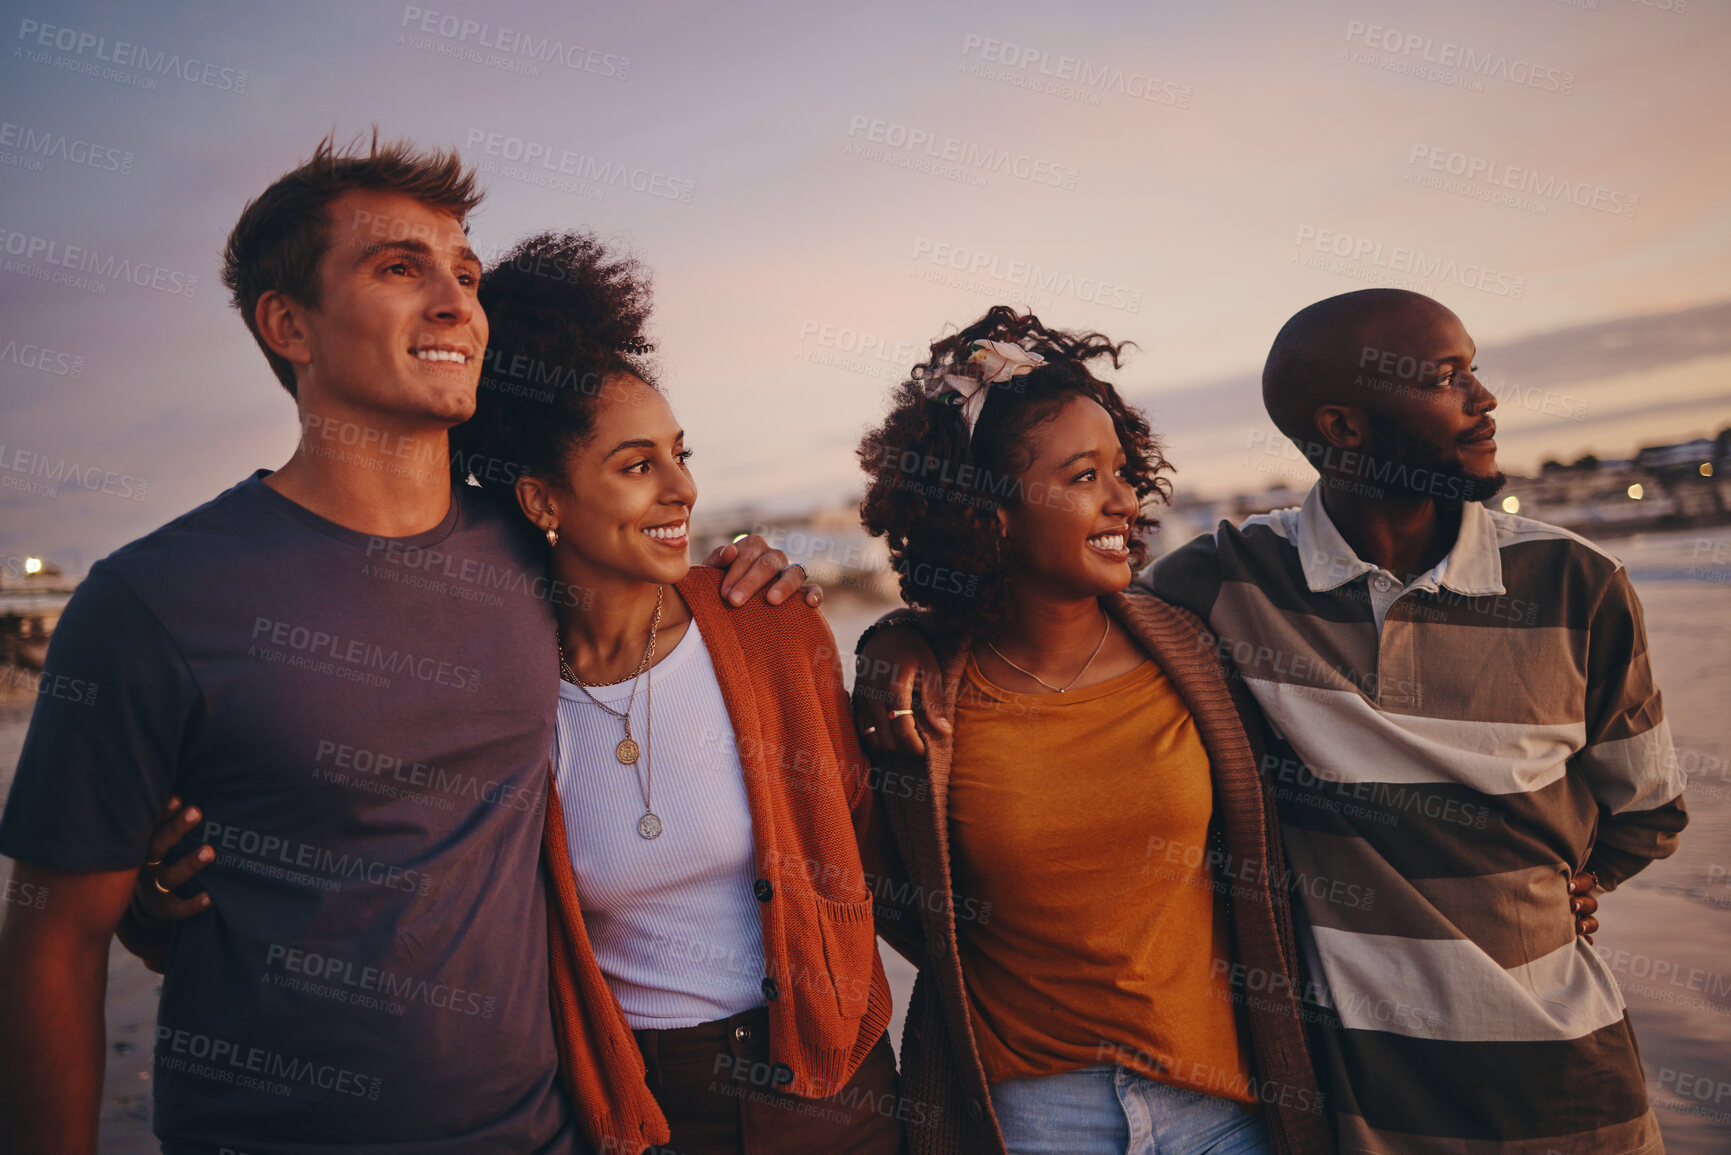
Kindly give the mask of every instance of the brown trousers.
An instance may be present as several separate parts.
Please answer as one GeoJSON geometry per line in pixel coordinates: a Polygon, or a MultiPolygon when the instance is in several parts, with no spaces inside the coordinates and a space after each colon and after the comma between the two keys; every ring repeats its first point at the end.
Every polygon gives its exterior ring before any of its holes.
{"type": "Polygon", "coordinates": [[[768,1012],[762,1007],[691,1028],[634,1031],[647,1067],[647,1084],[668,1119],[672,1139],[666,1148],[652,1148],[644,1155],[898,1155],[902,1148],[903,1124],[910,1107],[901,1101],[893,1053],[886,1034],[876,1044],[850,1082],[836,1095],[823,1099],[801,1099],[776,1089],[786,1076],[770,1063],[768,1012]]]}

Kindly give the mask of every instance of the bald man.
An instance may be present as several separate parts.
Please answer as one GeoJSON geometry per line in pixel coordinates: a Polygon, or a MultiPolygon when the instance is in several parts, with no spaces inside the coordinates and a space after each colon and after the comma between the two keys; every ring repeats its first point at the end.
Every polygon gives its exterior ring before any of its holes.
{"type": "MultiPolygon", "coordinates": [[[[1159,560],[1136,580],[1204,618],[1267,722],[1266,779],[1276,798],[1309,979],[1304,1002],[1343,1151],[1531,1155],[1662,1152],[1624,1002],[1608,967],[1576,931],[1594,899],[1673,850],[1686,820],[1680,775],[1649,662],[1641,609],[1622,565],[1582,537],[1483,506],[1505,482],[1496,465],[1494,398],[1475,375],[1475,346],[1458,317],[1436,301],[1410,292],[1377,288],[1332,297],[1301,310],[1278,333],[1262,382],[1269,416],[1322,475],[1301,506],[1222,525],[1159,560]]],[[[887,629],[867,643],[865,669],[916,668],[924,647],[907,629],[887,629]]],[[[912,677],[879,678],[860,698],[906,706],[912,677]]],[[[874,735],[880,748],[912,746],[911,717],[874,735]]],[[[1234,972],[1239,997],[1255,1000],[1270,976],[1234,972]]]]}
{"type": "Polygon", "coordinates": [[[1301,506],[1222,526],[1158,561],[1139,580],[1206,618],[1270,724],[1267,775],[1278,799],[1296,903],[1305,916],[1318,1046],[1345,1151],[1661,1152],[1624,1003],[1608,967],[1576,933],[1569,879],[1582,869],[1607,891],[1674,849],[1685,819],[1681,777],[1649,664],[1640,604],[1619,561],[1560,528],[1485,508],[1505,482],[1496,462],[1495,398],[1475,376],[1476,347],[1458,317],[1433,299],[1396,289],[1370,289],[1327,299],[1298,312],[1279,332],[1265,366],[1262,392],[1270,416],[1322,475],[1301,506]]]}

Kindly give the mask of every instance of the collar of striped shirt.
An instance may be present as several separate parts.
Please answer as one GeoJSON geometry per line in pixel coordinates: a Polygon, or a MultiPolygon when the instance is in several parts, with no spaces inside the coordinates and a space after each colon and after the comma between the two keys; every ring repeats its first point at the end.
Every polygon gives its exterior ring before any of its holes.
{"type": "MultiPolygon", "coordinates": [[[[1504,595],[1507,591],[1502,581],[1502,565],[1496,525],[1481,503],[1469,502],[1464,504],[1457,540],[1447,555],[1428,573],[1414,580],[1409,587],[1434,590],[1440,585],[1464,596],[1504,595]]],[[[1379,572],[1379,567],[1358,557],[1334,524],[1323,504],[1323,482],[1315,483],[1293,518],[1290,535],[1298,550],[1307,586],[1312,593],[1330,591],[1364,574],[1379,572]]]]}

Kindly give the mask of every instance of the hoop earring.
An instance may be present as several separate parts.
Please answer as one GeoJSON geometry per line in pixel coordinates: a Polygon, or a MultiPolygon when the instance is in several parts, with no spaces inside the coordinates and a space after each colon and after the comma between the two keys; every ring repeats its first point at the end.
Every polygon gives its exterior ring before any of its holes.
{"type": "Polygon", "coordinates": [[[545,534],[549,547],[556,547],[559,535],[557,526],[546,529],[545,534]]]}

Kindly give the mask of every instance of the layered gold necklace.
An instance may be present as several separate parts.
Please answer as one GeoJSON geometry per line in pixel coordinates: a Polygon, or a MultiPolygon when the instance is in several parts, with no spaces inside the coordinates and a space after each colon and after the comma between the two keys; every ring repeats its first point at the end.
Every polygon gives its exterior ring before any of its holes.
{"type": "Polygon", "coordinates": [[[641,747],[632,735],[631,711],[639,681],[653,659],[662,612],[665,588],[658,585],[656,601],[646,645],[638,667],[628,678],[606,683],[586,683],[577,677],[564,652],[561,638],[556,627],[556,636],[562,677],[577,686],[592,703],[623,723],[623,736],[614,749],[615,757],[620,764],[633,767],[645,811],[635,826],[643,839],[656,839],[663,831],[662,820],[651,810],[653,780],[652,751],[647,748],[652,741],[652,680],[646,698],[646,726],[645,745],[641,747]],[[593,695],[590,688],[621,684],[627,679],[632,683],[625,710],[621,712],[603,703],[593,695]],[[638,773],[636,766],[641,757],[644,762],[643,773],[638,773]]]}

